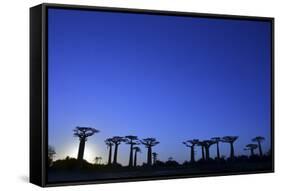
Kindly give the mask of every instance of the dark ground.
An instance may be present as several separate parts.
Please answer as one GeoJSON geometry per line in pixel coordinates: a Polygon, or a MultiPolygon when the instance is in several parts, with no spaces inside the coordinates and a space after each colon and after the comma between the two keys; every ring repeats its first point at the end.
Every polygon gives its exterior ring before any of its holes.
{"type": "Polygon", "coordinates": [[[197,175],[215,174],[224,173],[233,173],[263,171],[270,171],[272,168],[272,161],[269,157],[261,160],[259,159],[250,160],[250,159],[245,160],[227,161],[214,161],[206,162],[187,163],[184,165],[169,165],[165,164],[148,167],[143,166],[131,168],[127,167],[115,167],[103,165],[89,165],[81,169],[77,168],[73,168],[73,166],[69,166],[56,165],[56,164],[48,169],[48,182],[51,183],[60,182],[83,181],[107,180],[111,179],[130,178],[137,178],[169,176],[179,176],[184,175],[188,176],[197,175]]]}

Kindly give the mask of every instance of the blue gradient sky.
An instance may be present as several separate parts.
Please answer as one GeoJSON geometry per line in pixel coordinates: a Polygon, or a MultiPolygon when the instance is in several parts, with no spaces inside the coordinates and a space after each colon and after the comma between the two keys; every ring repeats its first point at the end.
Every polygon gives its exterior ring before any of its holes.
{"type": "MultiPolygon", "coordinates": [[[[156,137],[161,143],[155,147],[154,151],[159,152],[159,160],[166,160],[170,156],[181,163],[189,157],[189,150],[183,146],[182,141],[195,138],[206,139],[216,136],[236,135],[240,137],[235,145],[236,154],[249,154],[242,150],[246,144],[250,143],[251,138],[260,135],[266,138],[262,148],[267,151],[270,147],[270,23],[258,21],[250,21],[162,16],[137,14],[55,9],[49,9],[48,25],[49,109],[49,144],[55,147],[57,154],[56,158],[63,158],[67,155],[77,157],[79,140],[73,137],[72,130],[77,126],[93,126],[101,131],[88,139],[86,144],[85,157],[91,163],[95,156],[102,156],[105,163],[107,159],[107,149],[104,143],[105,139],[112,136],[136,135],[141,138],[156,137]]],[[[119,152],[119,162],[127,165],[129,154],[129,145],[121,144],[119,152]]],[[[221,144],[222,155],[229,156],[229,145],[221,144]]],[[[139,163],[146,161],[146,149],[142,147],[139,163]]],[[[198,147],[196,154],[196,159],[201,158],[201,153],[198,147]]],[[[215,156],[215,147],[211,147],[211,156],[215,156]]]]}

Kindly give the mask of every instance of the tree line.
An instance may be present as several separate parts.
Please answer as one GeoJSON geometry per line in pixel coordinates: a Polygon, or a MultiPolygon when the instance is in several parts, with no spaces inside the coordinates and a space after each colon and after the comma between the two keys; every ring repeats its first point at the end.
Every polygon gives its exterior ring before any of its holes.
{"type": "MultiPolygon", "coordinates": [[[[123,142],[130,145],[129,164],[128,163],[128,167],[137,166],[137,154],[141,151],[140,147],[136,146],[141,144],[144,145],[147,149],[147,165],[151,166],[152,164],[152,157],[156,155],[152,151],[152,147],[153,147],[160,143],[154,138],[148,137],[150,138],[139,139],[137,136],[129,135],[124,137],[118,136],[114,136],[105,140],[105,143],[109,149],[108,160],[107,164],[110,165],[116,165],[118,164],[117,160],[118,152],[119,145],[123,142]],[[114,146],[113,161],[112,158],[112,154],[113,148],[114,146]]],[[[89,127],[76,127],[74,130],[74,136],[79,138],[80,141],[79,146],[77,160],[82,162],[85,148],[85,141],[86,143],[88,137],[94,135],[94,134],[100,132],[97,129],[89,127]]],[[[101,160],[101,158],[96,158],[95,161],[101,160]]]]}
{"type": "MultiPolygon", "coordinates": [[[[184,141],[183,144],[188,148],[190,148],[190,162],[195,162],[195,146],[197,146],[201,147],[201,152],[202,160],[210,160],[210,148],[212,145],[216,145],[216,157],[215,159],[219,160],[221,159],[220,150],[219,144],[220,142],[229,144],[230,146],[230,154],[229,159],[234,159],[235,155],[234,150],[234,142],[240,137],[236,136],[225,136],[223,137],[214,137],[209,140],[205,140],[201,141],[199,139],[195,139],[184,141]]],[[[254,138],[253,137],[252,142],[256,142],[258,144],[247,144],[244,150],[250,150],[251,154],[251,156],[255,155],[254,150],[255,152],[255,149],[259,148],[259,156],[263,156],[262,148],[261,144],[265,139],[264,137],[258,136],[254,138]]]]}
{"type": "MultiPolygon", "coordinates": [[[[140,145],[144,145],[147,150],[147,160],[146,165],[151,166],[152,164],[156,164],[158,153],[152,152],[152,148],[160,143],[157,139],[151,137],[140,139],[136,136],[132,135],[122,137],[120,136],[114,136],[106,139],[105,143],[108,149],[108,154],[107,165],[118,165],[118,153],[119,145],[122,143],[128,144],[130,147],[129,154],[129,158],[128,167],[136,167],[138,155],[141,151],[140,145]]],[[[230,148],[230,154],[229,159],[235,159],[234,146],[235,141],[240,137],[236,136],[225,136],[223,137],[214,137],[209,140],[203,140],[195,139],[187,140],[182,142],[186,147],[190,149],[190,157],[189,162],[194,163],[195,161],[195,146],[199,147],[201,150],[201,160],[207,161],[210,160],[210,149],[212,145],[216,146],[216,155],[215,159],[219,160],[221,159],[220,150],[220,143],[225,143],[229,144],[230,148]]],[[[88,127],[76,127],[73,131],[74,137],[79,137],[79,145],[77,158],[78,162],[82,162],[85,148],[85,144],[88,138],[93,135],[100,132],[100,131],[94,128],[88,127]]],[[[263,157],[262,146],[261,144],[266,138],[259,136],[256,137],[251,140],[256,143],[247,144],[244,150],[249,150],[251,156],[255,155],[255,150],[258,149],[259,151],[259,155],[263,157]]],[[[56,153],[53,147],[48,147],[48,157],[51,161],[56,153]]],[[[102,157],[96,157],[94,160],[96,164],[101,164],[102,157]]]]}

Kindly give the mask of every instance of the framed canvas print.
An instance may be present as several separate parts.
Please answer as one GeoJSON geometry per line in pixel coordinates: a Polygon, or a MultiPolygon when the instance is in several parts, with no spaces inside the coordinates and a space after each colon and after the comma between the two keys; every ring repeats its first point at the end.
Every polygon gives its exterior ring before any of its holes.
{"type": "Polygon", "coordinates": [[[259,173],[274,172],[274,19],[265,17],[238,16],[115,8],[49,4],[41,4],[30,9],[30,182],[42,186],[51,186],[162,179],[259,173]]]}

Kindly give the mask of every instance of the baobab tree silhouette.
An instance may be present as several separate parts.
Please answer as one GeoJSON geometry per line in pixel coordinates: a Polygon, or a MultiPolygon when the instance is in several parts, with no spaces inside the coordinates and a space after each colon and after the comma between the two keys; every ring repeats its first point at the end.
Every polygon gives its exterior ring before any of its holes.
{"type": "Polygon", "coordinates": [[[191,163],[195,162],[195,152],[194,148],[196,144],[197,145],[199,142],[199,140],[198,139],[194,139],[192,140],[188,140],[182,143],[185,145],[185,146],[191,149],[190,154],[190,162],[193,162],[191,163]]]}
{"type": "Polygon", "coordinates": [[[105,143],[109,149],[108,164],[109,165],[111,165],[112,159],[112,146],[115,144],[112,142],[112,138],[107,138],[105,141],[105,143]]]}
{"type": "Polygon", "coordinates": [[[128,166],[131,167],[133,166],[133,146],[139,144],[138,139],[138,137],[137,136],[129,135],[130,136],[125,136],[126,139],[125,140],[126,144],[129,144],[130,145],[130,149],[129,162],[128,166]]]}
{"type": "Polygon", "coordinates": [[[243,150],[250,150],[251,156],[254,156],[254,150],[259,146],[255,144],[249,144],[245,146],[247,147],[243,150]]]}
{"type": "Polygon", "coordinates": [[[80,126],[76,127],[73,131],[74,131],[74,136],[79,138],[80,142],[79,145],[78,155],[77,160],[80,162],[84,161],[83,160],[84,151],[85,147],[85,142],[86,142],[88,137],[94,135],[94,134],[99,132],[100,131],[94,128],[88,127],[78,127],[80,126]]]}
{"type": "Polygon", "coordinates": [[[259,150],[259,155],[262,156],[263,156],[262,148],[261,145],[261,141],[262,143],[265,139],[265,138],[261,136],[258,136],[252,139],[253,142],[257,142],[259,150]]]}
{"type": "Polygon", "coordinates": [[[137,153],[140,152],[141,152],[141,151],[140,147],[136,146],[134,147],[133,148],[134,152],[135,150],[134,159],[134,167],[138,166],[137,165],[137,153]]]}
{"type": "Polygon", "coordinates": [[[234,159],[234,143],[238,138],[238,136],[226,136],[222,138],[222,142],[229,143],[230,145],[230,159],[234,159]]]}
{"type": "Polygon", "coordinates": [[[157,142],[155,138],[144,138],[146,139],[142,139],[140,142],[148,149],[147,156],[147,165],[151,166],[152,162],[152,147],[160,143],[159,142],[158,140],[157,142]]]}
{"type": "Polygon", "coordinates": [[[103,157],[95,157],[94,162],[95,160],[95,164],[101,164],[102,158],[103,157]]]}
{"type": "Polygon", "coordinates": [[[219,143],[221,140],[221,138],[219,137],[214,137],[210,139],[212,140],[212,142],[213,140],[216,145],[217,155],[217,159],[220,160],[220,156],[219,143]]]}
{"type": "Polygon", "coordinates": [[[210,160],[210,154],[209,150],[211,145],[215,144],[215,142],[211,140],[205,140],[203,141],[206,155],[206,160],[210,160]]]}
{"type": "Polygon", "coordinates": [[[156,164],[158,153],[154,152],[152,153],[153,165],[155,165],[156,164]]]}
{"type": "Polygon", "coordinates": [[[48,148],[48,165],[51,166],[55,155],[56,153],[54,147],[49,145],[48,148]]]}
{"type": "Polygon", "coordinates": [[[205,147],[205,142],[201,141],[200,141],[196,144],[201,147],[201,150],[202,160],[205,160],[205,151],[204,153],[205,147]]]}
{"type": "Polygon", "coordinates": [[[113,164],[115,165],[117,164],[117,160],[118,148],[122,141],[123,142],[126,140],[122,137],[118,136],[116,136],[112,137],[112,140],[111,140],[114,144],[115,145],[114,154],[113,164]]]}
{"type": "Polygon", "coordinates": [[[94,162],[96,165],[98,162],[99,158],[97,157],[95,157],[94,162]]]}

